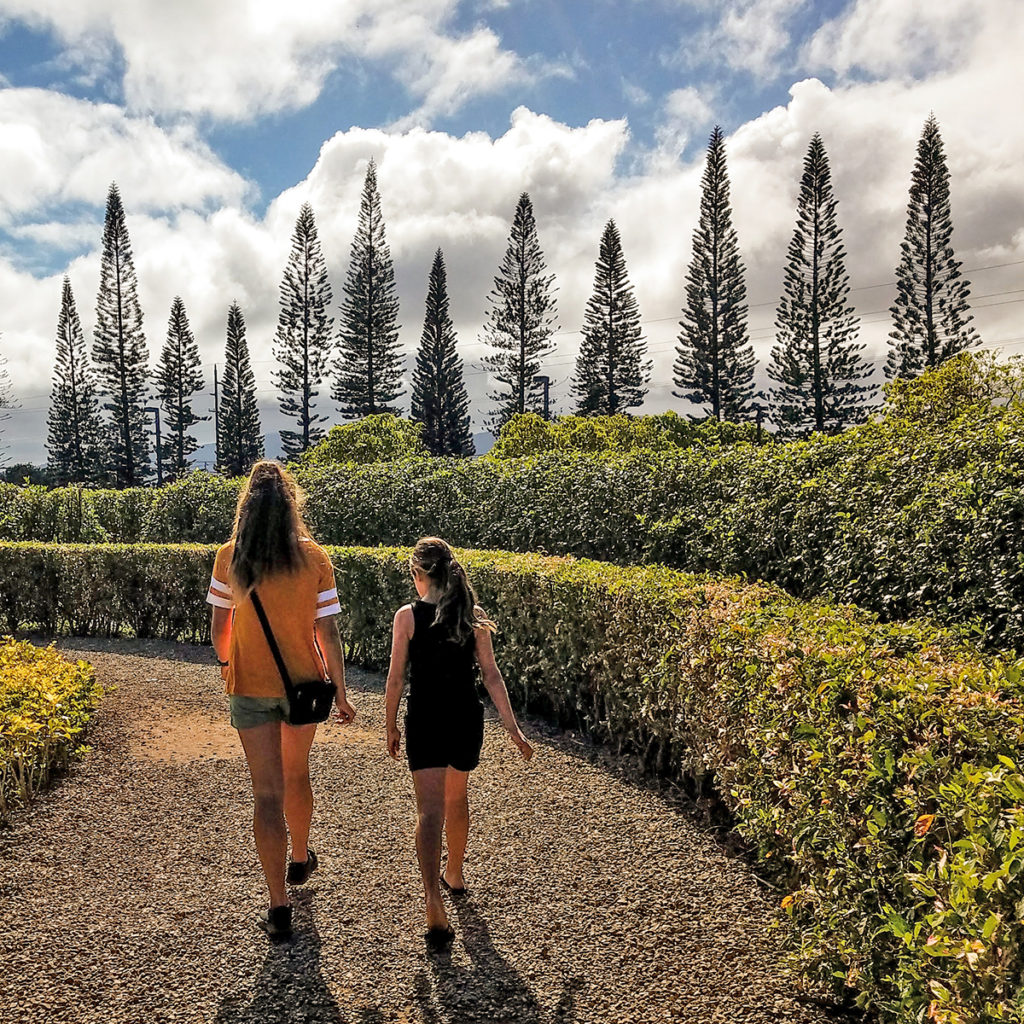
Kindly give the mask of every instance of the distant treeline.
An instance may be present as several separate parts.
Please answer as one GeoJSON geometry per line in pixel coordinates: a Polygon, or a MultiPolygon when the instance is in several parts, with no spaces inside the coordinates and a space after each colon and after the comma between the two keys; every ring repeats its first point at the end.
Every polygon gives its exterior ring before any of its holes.
{"type": "MultiPolygon", "coordinates": [[[[769,422],[785,437],[837,432],[864,420],[878,397],[853,306],[827,152],[818,133],[810,141],[800,182],[796,224],[786,257],[784,292],[777,307],[775,343],[766,369],[770,388],[755,393],[755,358],[749,334],[745,274],[731,211],[724,134],[717,126],[710,137],[670,387],[695,419],[769,422]]],[[[107,200],[93,343],[86,345],[69,278],[63,282],[47,440],[47,482],[127,487],[178,479],[192,469],[196,423],[215,418],[217,471],[237,477],[265,452],[243,312],[234,301],[227,308],[225,354],[216,381],[213,408],[196,409],[204,384],[199,352],[181,296],[172,299],[166,339],[152,372],[120,191],[112,183],[107,200]]],[[[301,206],[281,287],[273,376],[282,410],[294,426],[281,432],[285,458],[295,459],[322,440],[329,417],[318,399],[326,389],[344,420],[400,411],[404,365],[398,342],[398,299],[373,160],[367,170],[338,317],[312,207],[301,206]]],[[[886,376],[908,379],[979,342],[968,304],[969,289],[951,245],[949,175],[937,121],[929,116],[919,141],[899,262],[886,376]]],[[[496,432],[517,413],[549,413],[549,364],[556,327],[554,276],[547,271],[530,197],[524,192],[517,203],[506,251],[489,294],[482,338],[491,349],[483,361],[492,383],[487,426],[496,432]]],[[[652,369],[617,227],[613,220],[604,226],[570,391],[577,415],[618,415],[639,408],[650,390],[652,369]]],[[[411,413],[433,455],[472,455],[468,395],[451,316],[444,254],[438,248],[431,268],[423,329],[412,376],[411,413]]],[[[11,383],[0,366],[0,408],[10,403],[11,383]]]]}

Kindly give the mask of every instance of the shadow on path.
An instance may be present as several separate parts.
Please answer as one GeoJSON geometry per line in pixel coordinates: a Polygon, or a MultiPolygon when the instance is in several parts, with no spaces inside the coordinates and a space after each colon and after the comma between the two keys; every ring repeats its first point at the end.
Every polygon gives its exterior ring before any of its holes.
{"type": "Polygon", "coordinates": [[[428,957],[434,983],[425,971],[419,971],[414,982],[414,996],[424,1024],[439,1024],[448,1019],[464,1024],[568,1024],[575,1019],[576,992],[583,986],[580,979],[567,977],[555,1007],[550,1010],[544,1009],[523,977],[494,946],[487,923],[467,897],[454,902],[458,926],[457,942],[461,941],[471,961],[471,966],[465,967],[453,962],[450,951],[435,953],[428,957]]]}
{"type": "Polygon", "coordinates": [[[306,890],[293,895],[294,938],[287,942],[270,944],[264,962],[253,985],[238,993],[228,995],[222,1000],[214,1024],[282,1024],[286,1022],[306,1022],[320,1024],[341,1024],[346,1020],[321,973],[321,939],[314,920],[312,894],[306,890]]]}

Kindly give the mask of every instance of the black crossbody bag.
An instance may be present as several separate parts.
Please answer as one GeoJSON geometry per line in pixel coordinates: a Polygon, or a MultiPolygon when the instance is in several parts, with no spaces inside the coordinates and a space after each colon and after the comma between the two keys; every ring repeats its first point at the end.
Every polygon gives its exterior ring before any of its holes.
{"type": "Polygon", "coordinates": [[[336,684],[328,680],[317,679],[293,684],[285,665],[261,601],[254,589],[251,593],[252,601],[283,682],[289,706],[288,724],[301,725],[324,722],[328,717],[337,692],[336,684]]]}

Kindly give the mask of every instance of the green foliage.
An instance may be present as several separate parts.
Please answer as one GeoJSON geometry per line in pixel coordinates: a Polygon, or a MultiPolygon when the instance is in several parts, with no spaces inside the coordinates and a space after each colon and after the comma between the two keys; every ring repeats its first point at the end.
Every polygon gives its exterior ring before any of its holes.
{"type": "MultiPolygon", "coordinates": [[[[671,571],[493,551],[459,553],[488,612],[499,624],[495,647],[514,702],[640,754],[651,769],[712,784],[785,894],[780,909],[796,958],[810,980],[857,996],[886,1022],[933,1019],[972,1024],[1019,1019],[1024,970],[1019,903],[1024,873],[1024,784],[1018,759],[1024,743],[1024,664],[983,656],[960,633],[921,623],[883,624],[853,607],[798,602],[775,586],[671,571]]],[[[48,628],[206,639],[210,614],[203,601],[215,547],[0,545],[0,549],[1,609],[9,629],[30,620],[48,628]]],[[[350,657],[375,666],[386,662],[393,611],[412,596],[406,549],[332,549],[350,657]]]]}
{"type": "Polygon", "coordinates": [[[885,385],[885,412],[889,418],[906,421],[908,429],[941,427],[966,414],[984,415],[998,407],[1019,404],[1024,398],[1024,356],[1018,355],[1003,360],[993,351],[962,352],[918,377],[894,379],[885,385]]]}
{"type": "Polygon", "coordinates": [[[423,440],[424,424],[400,418],[391,414],[378,414],[365,417],[354,423],[332,427],[324,439],[300,457],[299,466],[312,468],[351,464],[359,465],[425,457],[429,454],[423,440]]]}
{"type": "Polygon", "coordinates": [[[64,766],[80,743],[93,707],[101,692],[91,666],[84,661],[68,662],[53,647],[39,648],[28,642],[15,642],[8,636],[0,640],[0,822],[6,822],[14,806],[28,804],[48,780],[54,770],[64,766]]]}
{"type": "MultiPolygon", "coordinates": [[[[663,414],[644,416],[565,416],[546,421],[534,412],[514,416],[502,429],[495,444],[485,457],[492,459],[513,459],[554,452],[620,453],[637,449],[663,451],[699,445],[732,444],[742,441],[758,442],[758,432],[755,424],[737,424],[709,419],[694,423],[671,411],[663,414]]],[[[769,435],[763,431],[761,440],[767,440],[769,435]]]]}
{"type": "Polygon", "coordinates": [[[227,320],[224,371],[221,380],[221,390],[217,444],[218,470],[228,477],[237,477],[248,473],[254,463],[264,457],[264,443],[257,400],[256,385],[247,342],[244,316],[238,304],[233,302],[229,308],[227,320]]]}

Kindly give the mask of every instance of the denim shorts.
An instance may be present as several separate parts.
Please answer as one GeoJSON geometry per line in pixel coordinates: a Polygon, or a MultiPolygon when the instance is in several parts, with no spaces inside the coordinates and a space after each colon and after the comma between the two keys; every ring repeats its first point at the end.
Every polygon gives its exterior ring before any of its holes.
{"type": "Polygon", "coordinates": [[[289,707],[287,697],[255,697],[233,694],[229,695],[231,725],[236,729],[241,730],[258,726],[272,722],[287,722],[289,707]]]}

